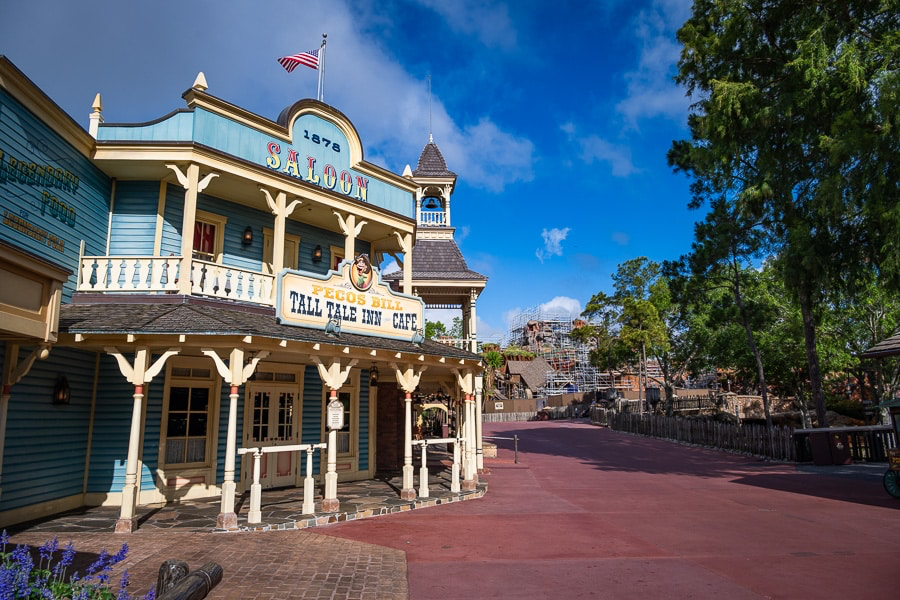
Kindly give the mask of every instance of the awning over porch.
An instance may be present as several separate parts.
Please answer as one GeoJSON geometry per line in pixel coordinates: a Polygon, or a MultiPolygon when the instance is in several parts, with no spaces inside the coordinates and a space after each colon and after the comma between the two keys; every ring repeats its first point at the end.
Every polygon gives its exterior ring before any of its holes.
{"type": "MultiPolygon", "coordinates": [[[[471,352],[429,340],[416,344],[409,341],[347,333],[329,334],[323,330],[279,324],[274,309],[231,302],[177,295],[132,296],[75,294],[72,303],[61,307],[59,333],[75,335],[80,345],[91,346],[91,337],[102,338],[98,343],[108,344],[111,336],[119,335],[176,336],[251,336],[278,342],[297,342],[429,356],[479,362],[481,357],[471,352]]],[[[172,341],[160,339],[161,344],[172,341]]]]}

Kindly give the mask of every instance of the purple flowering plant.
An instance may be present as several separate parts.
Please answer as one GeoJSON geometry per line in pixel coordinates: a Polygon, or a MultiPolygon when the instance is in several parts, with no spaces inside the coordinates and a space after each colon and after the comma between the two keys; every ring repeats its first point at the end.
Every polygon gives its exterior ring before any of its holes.
{"type": "Polygon", "coordinates": [[[25,545],[18,545],[8,551],[9,537],[5,529],[0,536],[0,600],[29,599],[104,600],[155,600],[155,592],[153,588],[140,599],[128,595],[127,588],[129,581],[127,569],[123,573],[117,588],[110,588],[110,574],[114,566],[126,558],[128,550],[127,544],[123,544],[120,550],[112,556],[103,548],[96,561],[87,568],[83,576],[76,572],[68,573],[76,554],[71,540],[63,549],[57,561],[55,556],[60,549],[57,537],[46,542],[38,549],[39,564],[35,565],[30,548],[25,545]]]}

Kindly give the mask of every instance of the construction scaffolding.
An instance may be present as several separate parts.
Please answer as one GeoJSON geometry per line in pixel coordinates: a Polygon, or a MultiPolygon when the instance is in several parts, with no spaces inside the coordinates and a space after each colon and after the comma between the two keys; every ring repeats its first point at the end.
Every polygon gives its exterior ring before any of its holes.
{"type": "Polygon", "coordinates": [[[593,345],[577,342],[570,337],[572,330],[587,323],[580,315],[561,313],[550,313],[537,306],[522,312],[511,319],[507,346],[513,345],[518,346],[546,360],[552,368],[547,372],[544,387],[538,391],[540,395],[547,396],[579,391],[593,391],[616,387],[615,374],[602,373],[590,364],[590,352],[593,345]]]}

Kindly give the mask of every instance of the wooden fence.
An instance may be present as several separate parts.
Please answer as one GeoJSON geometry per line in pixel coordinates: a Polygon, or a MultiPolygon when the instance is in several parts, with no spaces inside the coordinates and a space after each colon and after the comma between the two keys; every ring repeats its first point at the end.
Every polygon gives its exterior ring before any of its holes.
{"type": "Polygon", "coordinates": [[[686,443],[732,451],[775,460],[793,461],[797,460],[797,452],[793,437],[793,429],[787,426],[776,426],[770,430],[763,424],[746,424],[740,425],[731,423],[657,415],[639,415],[610,412],[607,416],[608,426],[613,430],[674,440],[686,443]]]}
{"type": "Polygon", "coordinates": [[[525,421],[534,420],[536,415],[535,411],[527,411],[529,412],[491,413],[482,413],[482,422],[487,423],[504,422],[525,421]]]}

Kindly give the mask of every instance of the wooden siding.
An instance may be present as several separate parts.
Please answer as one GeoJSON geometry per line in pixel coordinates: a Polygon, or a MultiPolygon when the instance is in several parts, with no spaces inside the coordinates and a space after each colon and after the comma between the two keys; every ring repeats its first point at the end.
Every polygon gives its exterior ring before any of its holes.
{"type": "Polygon", "coordinates": [[[98,378],[98,393],[95,414],[89,473],[88,488],[89,493],[121,492],[124,485],[133,403],[134,387],[122,376],[115,358],[103,353],[98,378]]]}
{"type": "Polygon", "coordinates": [[[369,439],[370,435],[370,414],[369,371],[364,369],[360,374],[359,397],[358,458],[358,468],[360,472],[365,471],[369,469],[370,452],[369,439]]]}
{"type": "MultiPolygon", "coordinates": [[[[274,217],[268,211],[256,210],[201,193],[198,198],[198,209],[225,217],[227,221],[224,242],[223,264],[256,271],[262,271],[263,228],[274,228],[274,217]],[[248,224],[254,230],[254,243],[248,247],[241,246],[241,237],[248,224]]],[[[344,237],[339,232],[325,230],[293,219],[287,219],[286,234],[299,236],[301,240],[298,259],[299,270],[315,273],[324,274],[329,270],[330,260],[329,246],[333,245],[343,247],[344,237]],[[323,260],[317,264],[312,261],[312,251],[319,244],[323,249],[323,260]]],[[[180,255],[181,231],[183,219],[183,207],[184,193],[182,188],[171,185],[167,188],[160,255],[180,255]]],[[[370,253],[370,243],[357,240],[357,252],[370,253]]]]}
{"type": "Polygon", "coordinates": [[[161,256],[180,256],[181,231],[183,220],[185,190],[178,185],[169,184],[166,189],[160,253],[161,256]]]}
{"type": "MultiPolygon", "coordinates": [[[[272,227],[273,217],[271,213],[253,209],[242,205],[226,201],[202,193],[198,197],[198,209],[227,218],[223,241],[223,259],[222,264],[229,266],[256,271],[262,271],[263,226],[272,227]],[[242,246],[242,239],[243,233],[248,224],[253,230],[253,243],[248,246],[242,246]]],[[[182,225],[178,223],[179,231],[182,225]]]]}
{"type": "MultiPolygon", "coordinates": [[[[30,371],[19,383],[13,386],[8,410],[2,479],[3,494],[0,500],[0,511],[3,511],[79,494],[83,492],[95,358],[95,354],[62,348],[54,348],[46,360],[35,362],[30,371]],[[55,405],[50,401],[54,385],[59,374],[65,375],[71,388],[71,399],[69,405],[55,405]]],[[[20,348],[20,360],[30,352],[32,348],[20,348]]],[[[0,345],[0,355],[5,351],[5,345],[0,345]]]]}
{"type": "Polygon", "coordinates": [[[121,181],[117,183],[110,235],[110,256],[153,256],[156,224],[156,214],[159,192],[159,182],[151,181],[147,182],[121,181]]]}
{"type": "Polygon", "coordinates": [[[4,222],[0,229],[0,238],[74,272],[63,288],[63,298],[66,302],[74,291],[80,241],[86,241],[86,254],[101,255],[105,253],[110,190],[110,180],[86,158],[70,146],[57,134],[0,88],[0,111],[5,115],[0,121],[0,149],[3,153],[2,161],[7,167],[11,158],[19,162],[35,163],[62,169],[80,178],[75,192],[68,189],[45,185],[41,182],[24,180],[4,170],[0,185],[4,222]],[[5,223],[7,212],[41,231],[59,238],[63,243],[62,252],[50,247],[47,238],[36,239],[5,223]],[[74,220],[62,220],[53,215],[42,202],[44,192],[75,209],[74,220]]]}
{"type": "Polygon", "coordinates": [[[188,141],[192,139],[193,125],[193,112],[187,111],[180,111],[149,124],[141,124],[131,125],[117,124],[101,125],[98,130],[97,139],[103,141],[188,141]]]}
{"type": "Polygon", "coordinates": [[[143,438],[142,469],[140,476],[140,482],[141,490],[155,489],[157,485],[156,474],[158,467],[164,387],[164,380],[161,374],[147,387],[145,402],[146,403],[143,438]]]}
{"type": "MultiPolygon", "coordinates": [[[[316,366],[307,366],[304,375],[301,444],[317,444],[323,441],[321,432],[323,405],[323,385],[316,366]]],[[[320,473],[320,461],[323,451],[314,452],[313,467],[313,473],[320,473]]],[[[304,476],[305,474],[305,462],[304,464],[304,476]]]]}

